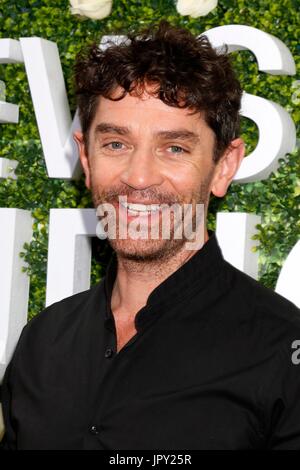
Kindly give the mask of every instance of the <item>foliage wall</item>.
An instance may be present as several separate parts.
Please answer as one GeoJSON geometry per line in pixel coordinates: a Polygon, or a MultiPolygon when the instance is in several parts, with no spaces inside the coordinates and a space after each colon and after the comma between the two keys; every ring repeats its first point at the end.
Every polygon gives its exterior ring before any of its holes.
{"type": "MultiPolygon", "coordinates": [[[[102,34],[126,34],[127,30],[149,24],[163,17],[174,24],[188,28],[194,35],[216,26],[230,24],[242,24],[252,26],[277,36],[286,44],[294,56],[297,66],[297,76],[272,76],[258,71],[254,56],[248,50],[234,54],[234,64],[245,91],[273,100],[289,111],[296,124],[298,138],[300,129],[300,56],[300,0],[220,0],[217,8],[205,17],[193,18],[178,15],[173,0],[114,0],[112,14],[103,20],[82,19],[69,13],[69,0],[0,0],[0,38],[13,38],[37,36],[56,42],[58,46],[72,112],[76,111],[72,79],[72,67],[76,53],[90,40],[99,40],[102,34]]],[[[18,160],[17,179],[0,180],[0,207],[20,208],[30,210],[34,218],[34,234],[32,243],[25,247],[23,255],[28,263],[28,270],[31,279],[29,317],[33,316],[44,307],[46,278],[48,217],[50,208],[81,208],[92,207],[91,199],[82,179],[77,182],[47,177],[43,155],[25,71],[22,64],[1,65],[0,78],[6,85],[6,100],[20,105],[20,119],[18,125],[10,124],[1,125],[0,146],[0,156],[18,160]]],[[[245,184],[232,184],[226,197],[221,199],[213,198],[210,205],[209,228],[215,229],[215,212],[220,211],[239,211],[261,214],[263,223],[258,227],[259,253],[259,281],[269,287],[274,288],[282,263],[300,235],[300,151],[299,146],[294,152],[281,161],[279,169],[265,181],[245,184]]],[[[91,283],[94,283],[103,276],[109,255],[106,247],[98,243],[94,249],[91,283]]],[[[242,129],[249,153],[257,143],[257,128],[251,121],[243,120],[242,129]]]]}

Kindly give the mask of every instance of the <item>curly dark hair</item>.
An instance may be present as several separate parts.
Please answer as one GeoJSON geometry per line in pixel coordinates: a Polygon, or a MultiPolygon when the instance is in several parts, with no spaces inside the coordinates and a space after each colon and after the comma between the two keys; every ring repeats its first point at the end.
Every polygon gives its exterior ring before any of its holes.
{"type": "Polygon", "coordinates": [[[238,137],[240,124],[240,110],[242,91],[240,84],[236,77],[226,48],[218,51],[213,48],[205,35],[196,37],[186,29],[173,26],[163,19],[158,25],[141,31],[128,34],[126,39],[118,44],[112,42],[102,49],[98,45],[93,44],[78,54],[75,66],[75,88],[84,141],[88,146],[88,132],[95,115],[100,96],[116,101],[121,99],[128,93],[142,94],[148,84],[153,85],[151,94],[170,106],[190,109],[192,114],[202,113],[209,127],[214,131],[216,139],[213,160],[216,163],[234,138],[238,137]],[[115,92],[120,86],[122,91],[119,96],[115,96],[115,92]]]}

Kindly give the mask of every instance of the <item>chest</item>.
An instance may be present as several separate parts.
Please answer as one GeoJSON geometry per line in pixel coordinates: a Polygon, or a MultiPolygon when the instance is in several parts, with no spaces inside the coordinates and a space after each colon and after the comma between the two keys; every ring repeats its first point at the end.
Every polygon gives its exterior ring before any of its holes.
{"type": "Polygon", "coordinates": [[[134,321],[117,321],[119,320],[115,321],[116,330],[116,334],[117,352],[119,352],[132,337],[136,335],[137,331],[135,327],[134,321]]]}

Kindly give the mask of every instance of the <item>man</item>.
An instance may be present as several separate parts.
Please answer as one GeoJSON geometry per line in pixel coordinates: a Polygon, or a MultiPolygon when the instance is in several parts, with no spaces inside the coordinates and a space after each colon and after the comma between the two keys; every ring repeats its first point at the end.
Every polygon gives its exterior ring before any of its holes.
{"type": "Polygon", "coordinates": [[[75,133],[87,187],[91,189],[95,208],[110,204],[114,209],[114,225],[106,233],[114,252],[104,279],[89,290],[70,297],[47,308],[27,324],[23,331],[12,360],[6,371],[2,396],[6,429],[4,448],[16,449],[300,449],[300,368],[293,360],[293,342],[300,338],[300,312],[293,304],[236,269],[224,260],[215,235],[207,230],[205,221],[210,195],[224,196],[244,157],[244,143],[238,135],[241,90],[226,53],[216,53],[206,38],[196,38],[187,31],[162,22],[153,31],[130,36],[126,42],[100,50],[95,46],[79,57],[76,66],[76,85],[82,130],[75,133]],[[174,236],[186,213],[168,210],[173,206],[191,208],[189,226],[192,236],[174,236]],[[169,217],[169,237],[165,236],[162,225],[164,213],[169,217]],[[135,237],[136,220],[146,237],[135,237]],[[197,219],[197,207],[204,208],[201,218],[197,219]],[[151,237],[152,229],[158,228],[159,237],[151,237]],[[125,227],[126,237],[120,237],[120,228],[125,227]],[[119,195],[126,198],[120,205],[119,195]]]}

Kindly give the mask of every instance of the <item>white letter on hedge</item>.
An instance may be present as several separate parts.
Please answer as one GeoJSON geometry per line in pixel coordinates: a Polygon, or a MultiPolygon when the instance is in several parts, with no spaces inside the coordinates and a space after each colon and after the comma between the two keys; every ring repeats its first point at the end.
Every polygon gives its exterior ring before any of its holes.
{"type": "MultiPolygon", "coordinates": [[[[266,179],[278,166],[278,160],[294,149],[296,141],[296,131],[293,121],[285,109],[271,101],[244,93],[243,97],[241,114],[251,119],[257,124],[259,132],[259,141],[255,150],[244,159],[234,179],[239,182],[248,182],[266,179]]],[[[269,34],[252,27],[241,25],[227,25],[214,28],[204,33],[211,42],[214,47],[218,48],[226,44],[229,51],[236,51],[246,49],[250,50],[257,58],[259,70],[272,74],[285,75],[295,75],[295,63],[289,50],[281,40],[269,34]]]]}
{"type": "Polygon", "coordinates": [[[29,211],[17,209],[4,208],[0,208],[0,258],[1,262],[0,267],[0,294],[1,304],[0,327],[0,381],[1,381],[6,367],[11,358],[14,349],[23,327],[27,321],[27,313],[29,289],[29,278],[26,272],[22,272],[22,268],[25,264],[19,254],[23,249],[24,242],[30,243],[32,234],[32,219],[29,211]]]}
{"type": "Polygon", "coordinates": [[[85,290],[90,287],[90,276],[91,254],[90,237],[96,235],[97,218],[95,209],[51,209],[50,212],[48,256],[46,305],[49,305],[64,298],[85,290]]]}
{"type": "Polygon", "coordinates": [[[73,140],[73,134],[74,130],[80,128],[77,112],[72,122],[64,80],[57,45],[50,41],[38,38],[21,38],[20,40],[33,103],[49,177],[58,178],[75,178],[80,175],[81,169],[76,146],[73,140]]]}
{"type": "Polygon", "coordinates": [[[216,227],[216,233],[224,258],[235,267],[256,279],[258,276],[258,252],[253,252],[251,248],[258,244],[256,240],[252,240],[252,236],[257,232],[255,226],[261,222],[261,217],[254,214],[242,213],[225,213],[217,212],[216,227]]]}
{"type": "Polygon", "coordinates": [[[300,308],[300,277],[299,273],[300,259],[300,239],[290,252],[284,263],[277,281],[276,287],[275,291],[288,299],[295,304],[300,308]]]}
{"type": "MultiPolygon", "coordinates": [[[[23,62],[22,52],[20,46],[19,41],[10,39],[0,39],[0,63],[5,64],[12,63],[16,63],[23,62]]],[[[4,124],[7,123],[18,123],[19,117],[19,106],[15,104],[9,103],[6,102],[5,97],[1,97],[0,100],[0,123],[4,124]]],[[[16,160],[13,160],[4,158],[0,158],[0,178],[5,178],[10,177],[15,178],[14,170],[18,163],[16,160]]]]}

